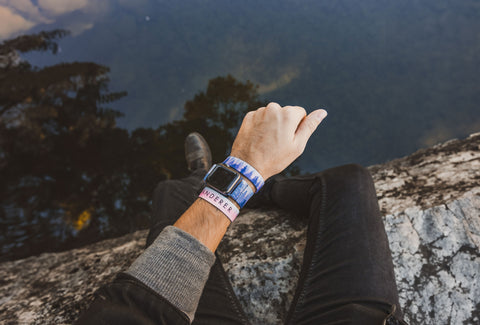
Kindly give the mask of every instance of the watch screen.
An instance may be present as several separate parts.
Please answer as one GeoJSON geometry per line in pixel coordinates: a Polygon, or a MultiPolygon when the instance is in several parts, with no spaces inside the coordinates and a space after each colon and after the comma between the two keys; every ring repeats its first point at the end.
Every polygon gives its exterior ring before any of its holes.
{"type": "Polygon", "coordinates": [[[214,187],[221,192],[226,193],[229,189],[231,185],[238,177],[236,173],[229,170],[221,166],[219,166],[207,177],[206,182],[214,187]]]}

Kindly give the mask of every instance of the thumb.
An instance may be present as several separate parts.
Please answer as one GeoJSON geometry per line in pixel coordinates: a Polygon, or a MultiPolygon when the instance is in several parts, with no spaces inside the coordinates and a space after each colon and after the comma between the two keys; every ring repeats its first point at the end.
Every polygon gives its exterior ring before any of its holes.
{"type": "Polygon", "coordinates": [[[306,116],[304,118],[300,123],[297,129],[296,134],[297,139],[304,147],[311,136],[318,126],[327,115],[327,110],[319,109],[312,112],[306,116]]]}

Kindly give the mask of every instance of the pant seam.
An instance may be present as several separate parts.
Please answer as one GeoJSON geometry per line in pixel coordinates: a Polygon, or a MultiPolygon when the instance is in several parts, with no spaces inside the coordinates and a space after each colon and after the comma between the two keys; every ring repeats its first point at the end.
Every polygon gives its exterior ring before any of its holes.
{"type": "Polygon", "coordinates": [[[316,252],[312,255],[312,259],[308,267],[307,274],[304,281],[303,280],[301,291],[299,297],[292,313],[292,318],[287,322],[292,323],[297,319],[298,315],[297,310],[298,306],[302,305],[305,299],[306,289],[305,285],[308,279],[310,279],[312,274],[312,267],[314,263],[318,258],[318,252],[316,249],[317,244],[323,231],[324,226],[323,223],[323,217],[325,213],[326,205],[327,194],[326,187],[326,182],[324,179],[323,175],[319,175],[319,179],[321,183],[321,203],[320,207],[319,218],[317,228],[317,235],[314,240],[313,248],[316,252]]]}

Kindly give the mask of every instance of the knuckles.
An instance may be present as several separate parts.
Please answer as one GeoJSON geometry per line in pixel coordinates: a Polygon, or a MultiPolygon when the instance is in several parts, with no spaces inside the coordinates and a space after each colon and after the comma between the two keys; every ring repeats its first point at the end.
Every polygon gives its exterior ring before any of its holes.
{"type": "Polygon", "coordinates": [[[253,117],[255,113],[255,111],[249,111],[245,116],[244,120],[245,119],[249,119],[253,118],[253,117]]]}
{"type": "Polygon", "coordinates": [[[266,107],[266,108],[271,109],[278,109],[282,107],[278,104],[279,103],[274,102],[270,102],[266,107]]]}
{"type": "Polygon", "coordinates": [[[295,132],[299,123],[305,123],[304,127],[313,133],[317,126],[315,122],[310,119],[305,119],[306,113],[305,108],[298,106],[288,106],[282,107],[274,101],[263,107],[261,107],[254,111],[250,111],[245,115],[239,135],[241,135],[241,140],[235,140],[231,152],[255,163],[261,171],[267,176],[281,171],[304,152],[306,145],[306,140],[303,134],[310,132],[301,132],[303,136],[295,137],[289,136],[288,132],[295,132]],[[259,156],[263,158],[259,160],[254,158],[259,156]],[[266,151],[270,154],[265,155],[266,151]]]}

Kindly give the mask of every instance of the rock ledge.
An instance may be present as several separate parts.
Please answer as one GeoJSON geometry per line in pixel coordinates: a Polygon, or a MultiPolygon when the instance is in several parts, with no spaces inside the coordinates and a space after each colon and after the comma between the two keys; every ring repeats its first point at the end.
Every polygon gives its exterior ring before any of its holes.
{"type": "MultiPolygon", "coordinates": [[[[401,301],[408,323],[416,324],[479,324],[480,320],[480,132],[462,140],[453,140],[383,164],[369,167],[375,181],[377,193],[393,255],[401,301]]],[[[139,231],[123,237],[99,242],[79,249],[58,253],[46,253],[36,256],[0,264],[0,322],[7,324],[71,323],[88,304],[97,288],[112,279],[120,271],[124,269],[142,252],[147,231],[139,231]]],[[[299,273],[305,241],[305,225],[294,223],[289,215],[277,210],[250,210],[243,213],[231,227],[221,245],[219,251],[237,295],[254,324],[280,324],[289,306],[299,273]]]]}

